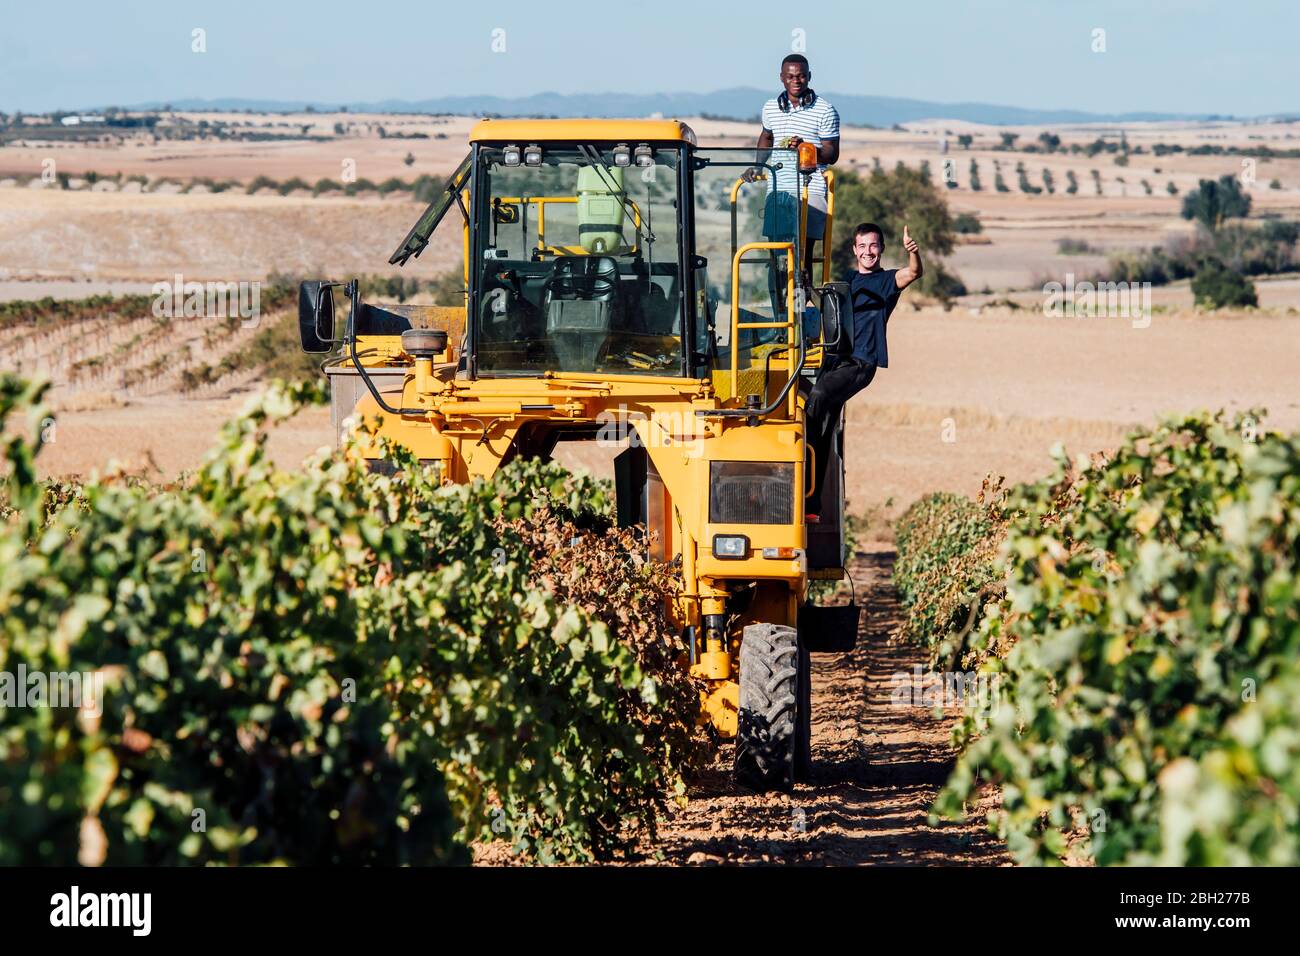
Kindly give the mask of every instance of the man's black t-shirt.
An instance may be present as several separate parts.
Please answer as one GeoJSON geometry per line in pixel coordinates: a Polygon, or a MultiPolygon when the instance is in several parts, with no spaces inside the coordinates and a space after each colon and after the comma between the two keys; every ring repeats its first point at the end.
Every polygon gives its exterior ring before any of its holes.
{"type": "Polygon", "coordinates": [[[849,279],[853,312],[854,336],[853,357],[881,368],[888,367],[886,335],[887,322],[899,299],[900,293],[895,278],[897,270],[883,270],[869,273],[854,272],[849,279]]]}

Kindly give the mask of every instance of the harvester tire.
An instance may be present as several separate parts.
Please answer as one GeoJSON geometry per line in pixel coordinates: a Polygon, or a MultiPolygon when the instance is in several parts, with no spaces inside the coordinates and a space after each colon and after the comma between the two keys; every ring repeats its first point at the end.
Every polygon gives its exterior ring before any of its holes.
{"type": "Polygon", "coordinates": [[[800,651],[796,628],[782,625],[754,624],[744,627],[740,651],[739,714],[735,758],[735,775],[738,782],[754,790],[791,789],[794,781],[799,719],[800,651]]]}

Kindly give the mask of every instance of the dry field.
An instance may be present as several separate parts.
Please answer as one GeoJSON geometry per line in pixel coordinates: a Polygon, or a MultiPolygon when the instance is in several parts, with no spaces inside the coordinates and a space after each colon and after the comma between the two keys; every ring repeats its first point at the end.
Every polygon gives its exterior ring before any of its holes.
{"type": "MultiPolygon", "coordinates": [[[[973,292],[952,309],[899,307],[891,326],[891,365],[850,408],[849,493],[853,510],[895,513],[920,493],[941,487],[973,493],[987,471],[1028,479],[1048,468],[1047,450],[1058,439],[1077,452],[1114,444],[1129,425],[1175,409],[1268,407],[1273,425],[1300,428],[1300,398],[1293,370],[1300,365],[1300,276],[1259,281],[1260,313],[1217,317],[1195,314],[1186,282],[1153,290],[1156,315],[1144,330],[1121,319],[1050,319],[1041,315],[1042,283],[1101,267],[1108,251],[1149,247],[1190,229],[1179,215],[1181,196],[1201,178],[1241,172],[1239,156],[1152,155],[1154,144],[1300,147],[1300,125],[1128,124],[1121,129],[1131,145],[1148,150],[1120,168],[1111,155],[1029,154],[992,150],[1003,129],[934,120],[899,130],[844,129],[841,166],[928,162],[939,178],[945,157],[954,160],[957,188],[946,191],[954,212],[975,212],[985,231],[959,246],[949,262],[973,292]],[[1036,186],[1046,165],[1053,173],[1056,195],[1019,193],[1014,166],[1022,160],[1036,186]],[[1098,254],[1060,256],[1056,242],[1064,238],[1086,241],[1098,254]],[[978,160],[983,191],[969,189],[970,159],[978,160]],[[995,160],[1013,192],[994,192],[995,160]],[[1005,297],[1023,304],[1022,311],[982,305],[1005,297]],[[1063,193],[1071,169],[1080,183],[1076,196],[1063,193]],[[969,151],[957,145],[960,134],[975,136],[969,151]],[[1095,195],[1092,169],[1101,175],[1103,196],[1095,195]]],[[[69,190],[20,184],[50,158],[75,180],[90,171],[173,179],[339,178],[343,163],[355,160],[357,175],[374,180],[449,172],[463,155],[469,118],[308,114],[263,117],[188,113],[185,118],[267,123],[280,132],[307,124],[318,140],[247,142],[202,141],[53,144],[32,140],[0,148],[0,298],[78,297],[101,291],[142,292],[179,272],[190,279],[257,279],[277,271],[339,276],[392,273],[386,259],[421,208],[405,193],[356,196],[195,191],[179,195],[171,184],[143,194],[136,183],[69,190]],[[398,139],[396,132],[426,133],[429,139],[398,139]]],[[[127,402],[55,390],[63,408],[56,440],[40,463],[49,474],[86,472],[113,459],[170,474],[195,464],[221,424],[259,384],[255,378],[238,376],[189,398],[160,386],[127,402]]],[[[1300,159],[1258,160],[1251,191],[1255,213],[1300,217],[1300,159]]],[[[313,413],[275,437],[275,449],[287,461],[330,441],[327,415],[313,413]]],[[[414,268],[415,275],[431,277],[459,263],[459,234],[445,228],[414,268]]],[[[748,124],[692,119],[703,144],[743,145],[756,133],[748,124]]],[[[1052,127],[1067,144],[1121,133],[1118,127],[1052,127]]],[[[578,451],[571,460],[600,467],[603,457],[578,451]]],[[[1031,143],[1043,129],[1006,129],[1031,143]]]]}

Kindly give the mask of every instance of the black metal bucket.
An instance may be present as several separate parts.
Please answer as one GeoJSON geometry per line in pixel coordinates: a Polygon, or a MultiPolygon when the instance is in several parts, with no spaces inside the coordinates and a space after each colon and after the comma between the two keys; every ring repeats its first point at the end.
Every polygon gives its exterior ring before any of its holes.
{"type": "Polygon", "coordinates": [[[798,626],[799,638],[804,647],[813,652],[851,652],[856,646],[863,608],[856,603],[856,590],[851,576],[845,571],[853,591],[852,601],[846,605],[820,606],[808,603],[799,607],[798,626]]]}

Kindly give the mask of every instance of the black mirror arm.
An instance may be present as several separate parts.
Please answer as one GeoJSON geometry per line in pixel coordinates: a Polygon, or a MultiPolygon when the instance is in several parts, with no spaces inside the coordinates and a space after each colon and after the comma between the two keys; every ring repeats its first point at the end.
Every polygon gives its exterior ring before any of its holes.
{"type": "Polygon", "coordinates": [[[359,359],[357,347],[356,322],[359,309],[359,299],[358,280],[352,279],[346,284],[345,293],[350,300],[350,305],[346,335],[350,348],[350,356],[354,366],[371,395],[382,410],[393,415],[427,417],[430,409],[418,408],[393,407],[385,401],[359,359]]]}

